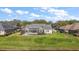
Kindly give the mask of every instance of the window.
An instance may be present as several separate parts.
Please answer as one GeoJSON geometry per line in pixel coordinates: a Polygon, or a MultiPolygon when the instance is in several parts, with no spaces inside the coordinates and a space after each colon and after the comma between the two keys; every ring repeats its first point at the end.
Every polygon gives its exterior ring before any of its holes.
{"type": "Polygon", "coordinates": [[[33,33],[38,32],[38,29],[36,28],[31,28],[30,27],[29,32],[35,32],[33,33]]]}
{"type": "Polygon", "coordinates": [[[46,30],[46,32],[49,32],[49,30],[46,30]]]}

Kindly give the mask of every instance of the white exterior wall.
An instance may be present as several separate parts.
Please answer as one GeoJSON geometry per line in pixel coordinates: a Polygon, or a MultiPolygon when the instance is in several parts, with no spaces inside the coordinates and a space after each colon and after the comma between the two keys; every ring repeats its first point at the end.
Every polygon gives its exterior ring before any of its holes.
{"type": "Polygon", "coordinates": [[[52,30],[53,32],[57,32],[57,30],[53,29],[52,30]]]}
{"type": "Polygon", "coordinates": [[[5,31],[0,31],[0,35],[5,35],[6,34],[5,31]]]}
{"type": "Polygon", "coordinates": [[[52,30],[44,30],[44,33],[47,34],[52,34],[52,30]]]}

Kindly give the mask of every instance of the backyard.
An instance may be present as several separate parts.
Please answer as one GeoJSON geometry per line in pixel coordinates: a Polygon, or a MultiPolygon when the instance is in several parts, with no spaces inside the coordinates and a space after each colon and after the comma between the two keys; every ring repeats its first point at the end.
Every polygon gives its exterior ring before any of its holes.
{"type": "Polygon", "coordinates": [[[3,51],[1,50],[6,51],[12,50],[13,52],[14,50],[17,51],[15,50],[20,51],[25,51],[29,50],[27,51],[38,50],[44,50],[42,51],[46,50],[44,51],[58,50],[79,50],[79,37],[77,37],[72,35],[56,32],[58,33],[54,33],[49,35],[31,35],[23,36],[18,33],[16,33],[6,36],[0,36],[0,50],[3,51]]]}

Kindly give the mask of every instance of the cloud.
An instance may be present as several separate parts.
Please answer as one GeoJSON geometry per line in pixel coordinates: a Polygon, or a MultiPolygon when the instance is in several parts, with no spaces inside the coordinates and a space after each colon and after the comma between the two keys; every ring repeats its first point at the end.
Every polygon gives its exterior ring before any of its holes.
{"type": "Polygon", "coordinates": [[[75,19],[79,20],[79,17],[74,16],[70,16],[70,19],[75,19]]]}
{"type": "Polygon", "coordinates": [[[67,11],[60,9],[49,7],[43,7],[39,9],[41,13],[42,12],[47,13],[51,15],[52,16],[47,16],[46,14],[45,18],[47,19],[55,22],[56,21],[63,20],[70,19],[71,15],[69,15],[69,13],[67,11]]]}
{"type": "Polygon", "coordinates": [[[74,16],[68,13],[67,11],[59,9],[51,8],[49,8],[48,11],[50,13],[56,16],[54,18],[54,16],[52,17],[50,17],[56,21],[63,20],[69,20],[74,19],[79,20],[79,17],[74,16]]]}
{"type": "Polygon", "coordinates": [[[31,16],[34,17],[40,17],[40,15],[39,14],[31,13],[31,16]]]}
{"type": "Polygon", "coordinates": [[[51,16],[46,16],[47,19],[55,22],[61,20],[66,20],[75,19],[79,19],[79,17],[73,16],[68,13],[69,12],[62,9],[58,9],[50,7],[46,7],[48,8],[41,8],[40,11],[43,12],[48,12],[46,13],[53,15],[51,16]]]}
{"type": "Polygon", "coordinates": [[[67,11],[63,10],[59,10],[54,8],[50,8],[48,11],[48,12],[57,16],[68,16],[69,15],[67,11]]]}
{"type": "Polygon", "coordinates": [[[27,14],[30,12],[28,11],[23,12],[26,14],[27,14]]]}
{"type": "Polygon", "coordinates": [[[47,21],[51,21],[55,22],[60,20],[64,20],[63,17],[57,16],[46,16],[45,19],[46,17],[47,21]]]}
{"type": "Polygon", "coordinates": [[[41,7],[39,8],[38,8],[41,12],[45,12],[51,7],[41,7]]]}
{"type": "Polygon", "coordinates": [[[24,12],[20,10],[16,10],[16,13],[19,15],[23,15],[24,13],[24,12]]]}
{"type": "Polygon", "coordinates": [[[47,19],[51,19],[53,17],[47,16],[46,17],[47,19]]]}
{"type": "Polygon", "coordinates": [[[53,21],[53,22],[66,20],[73,20],[74,19],[79,20],[79,17],[74,16],[70,15],[68,16],[63,17],[61,16],[45,16],[45,19],[48,21],[53,21]]]}
{"type": "Polygon", "coordinates": [[[0,9],[0,11],[2,11],[4,13],[8,14],[12,14],[13,12],[11,9],[7,8],[4,8],[0,9]]]}
{"type": "Polygon", "coordinates": [[[19,15],[29,14],[28,13],[30,12],[28,11],[16,10],[15,12],[19,15]]]}
{"type": "Polygon", "coordinates": [[[54,8],[50,7],[41,7],[40,10],[42,12],[46,12],[50,14],[52,14],[58,16],[63,16],[61,17],[68,16],[69,15],[67,11],[54,8]]]}
{"type": "Polygon", "coordinates": [[[41,7],[42,10],[47,10],[51,7],[41,7]]]}

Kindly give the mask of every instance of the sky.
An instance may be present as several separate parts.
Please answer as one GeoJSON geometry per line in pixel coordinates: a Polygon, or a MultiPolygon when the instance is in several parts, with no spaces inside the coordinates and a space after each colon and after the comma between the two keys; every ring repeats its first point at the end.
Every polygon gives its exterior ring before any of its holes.
{"type": "Polygon", "coordinates": [[[9,21],[15,19],[23,20],[32,21],[36,19],[45,19],[46,21],[50,21],[54,22],[62,20],[66,20],[75,19],[79,20],[79,7],[0,7],[0,20],[3,21],[1,20],[5,21],[5,20],[9,21]]]}

